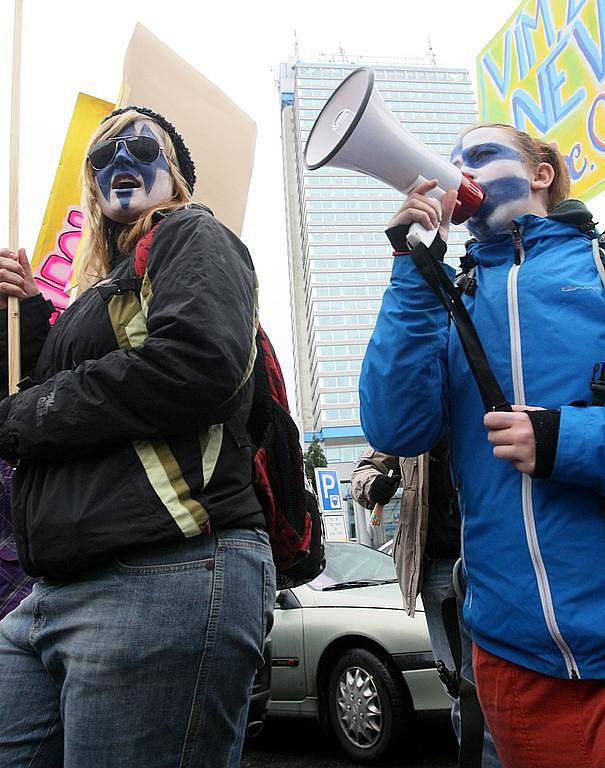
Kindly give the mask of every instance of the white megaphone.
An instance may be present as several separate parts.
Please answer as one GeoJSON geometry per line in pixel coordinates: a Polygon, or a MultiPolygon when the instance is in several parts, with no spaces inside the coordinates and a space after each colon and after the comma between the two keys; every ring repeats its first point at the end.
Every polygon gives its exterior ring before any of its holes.
{"type": "MultiPolygon", "coordinates": [[[[478,185],[451,163],[442,158],[414,137],[394,116],[375,87],[373,70],[361,68],[351,73],[338,87],[321,110],[307,140],[304,155],[305,165],[310,171],[329,166],[353,170],[373,177],[406,194],[423,181],[437,179],[437,187],[427,194],[440,200],[449,189],[458,190],[458,199],[452,218],[454,224],[462,223],[478,209],[485,195],[478,185]]],[[[428,231],[418,224],[413,224],[406,237],[412,248],[419,240],[428,247],[433,241],[437,230],[428,231]]]]}

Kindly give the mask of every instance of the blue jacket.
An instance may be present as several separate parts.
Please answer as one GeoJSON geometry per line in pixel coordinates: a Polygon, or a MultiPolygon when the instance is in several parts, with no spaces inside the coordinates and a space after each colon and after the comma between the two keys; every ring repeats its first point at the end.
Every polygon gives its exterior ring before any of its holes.
{"type": "Polygon", "coordinates": [[[360,381],[361,421],[371,446],[390,455],[413,456],[428,450],[450,424],[452,444],[452,471],[463,517],[462,548],[468,587],[464,611],[477,644],[497,656],[536,671],[556,677],[605,678],[605,407],[570,405],[579,401],[591,402],[590,382],[594,363],[605,359],[605,273],[592,242],[596,232],[586,233],[570,222],[527,215],[517,221],[522,241],[517,264],[511,235],[470,245],[470,253],[477,263],[475,295],[463,297],[504,394],[510,402],[561,409],[560,428],[554,469],[549,479],[534,479],[493,456],[483,423],[484,409],[454,327],[449,327],[446,313],[408,256],[395,257],[391,278],[363,364],[360,381]]]}

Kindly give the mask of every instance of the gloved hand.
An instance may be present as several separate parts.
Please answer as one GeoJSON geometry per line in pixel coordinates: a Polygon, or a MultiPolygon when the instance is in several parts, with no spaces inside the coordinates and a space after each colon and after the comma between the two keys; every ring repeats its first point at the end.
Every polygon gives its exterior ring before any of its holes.
{"type": "Polygon", "coordinates": [[[401,481],[401,475],[397,474],[390,476],[379,474],[373,481],[368,494],[371,501],[375,504],[377,503],[385,505],[389,502],[395,493],[401,481]]]}

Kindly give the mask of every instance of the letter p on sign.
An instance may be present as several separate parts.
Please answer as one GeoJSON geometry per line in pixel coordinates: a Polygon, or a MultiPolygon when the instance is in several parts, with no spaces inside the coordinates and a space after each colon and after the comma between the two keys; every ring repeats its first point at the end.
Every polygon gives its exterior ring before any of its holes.
{"type": "Polygon", "coordinates": [[[340,492],[340,488],[339,479],[337,471],[323,468],[316,468],[315,473],[320,505],[323,512],[333,512],[342,510],[342,500],[340,492]]]}

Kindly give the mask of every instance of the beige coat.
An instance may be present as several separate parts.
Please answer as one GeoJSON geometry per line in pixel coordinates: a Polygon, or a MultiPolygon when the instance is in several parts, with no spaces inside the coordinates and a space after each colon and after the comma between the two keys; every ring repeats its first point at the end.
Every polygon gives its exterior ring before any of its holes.
{"type": "Polygon", "coordinates": [[[379,473],[386,474],[391,470],[401,473],[403,487],[400,518],[393,542],[393,557],[403,598],[404,607],[410,616],[414,617],[416,601],[421,583],[423,558],[426,541],[428,524],[428,480],[428,453],[418,457],[400,458],[369,449],[362,457],[351,477],[351,492],[354,499],[367,509],[372,509],[374,505],[369,496],[369,489],[374,479],[379,473]]]}

